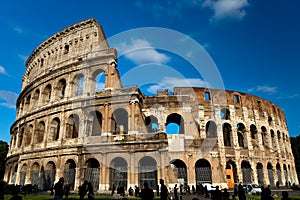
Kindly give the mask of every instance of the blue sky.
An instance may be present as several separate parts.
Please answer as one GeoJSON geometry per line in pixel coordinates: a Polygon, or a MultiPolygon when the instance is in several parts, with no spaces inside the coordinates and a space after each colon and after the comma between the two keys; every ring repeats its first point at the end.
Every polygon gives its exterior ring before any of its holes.
{"type": "MultiPolygon", "coordinates": [[[[20,91],[22,76],[25,71],[25,61],[32,51],[43,41],[60,30],[77,22],[93,17],[103,26],[106,37],[110,38],[125,31],[148,27],[163,28],[186,35],[187,38],[201,44],[215,64],[222,78],[225,89],[250,93],[274,102],[284,110],[288,124],[290,137],[300,135],[300,107],[298,103],[300,99],[299,78],[300,68],[300,14],[299,10],[300,4],[299,0],[255,0],[212,0],[142,1],[138,0],[124,1],[82,1],[68,0],[60,1],[56,0],[46,1],[18,1],[12,0],[1,2],[0,10],[0,49],[0,140],[9,141],[9,129],[16,117],[15,100],[20,91]]],[[[117,45],[121,52],[123,47],[129,49],[141,45],[148,47],[147,51],[150,56],[141,60],[139,54],[130,54],[119,57],[118,68],[122,76],[138,66],[149,70],[149,74],[154,72],[148,69],[167,69],[160,73],[160,79],[154,80],[155,84],[148,84],[140,85],[147,93],[159,88],[157,82],[169,87],[181,82],[183,76],[190,84],[202,86],[211,84],[201,77],[195,75],[195,71],[186,60],[165,49],[158,49],[152,41],[137,35],[117,45]],[[151,66],[146,64],[150,62],[151,66]],[[182,77],[178,76],[178,72],[182,77]]],[[[124,85],[133,84],[125,81],[124,85]]]]}

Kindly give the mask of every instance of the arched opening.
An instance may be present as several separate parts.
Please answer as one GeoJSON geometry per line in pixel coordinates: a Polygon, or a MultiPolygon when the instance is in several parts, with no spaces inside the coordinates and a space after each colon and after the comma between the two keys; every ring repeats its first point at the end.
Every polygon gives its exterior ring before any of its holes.
{"type": "Polygon", "coordinates": [[[51,93],[52,87],[49,83],[45,88],[43,92],[43,101],[44,103],[48,103],[49,102],[51,98],[51,93]]]}
{"type": "Polygon", "coordinates": [[[24,133],[24,128],[22,127],[18,135],[18,142],[17,147],[20,148],[22,146],[24,133]]]}
{"type": "Polygon", "coordinates": [[[232,129],[230,124],[226,123],[224,123],[223,126],[223,136],[224,146],[233,146],[232,141],[232,129]]]}
{"type": "Polygon", "coordinates": [[[66,161],[64,169],[64,175],[63,175],[65,182],[65,184],[70,184],[70,187],[72,191],[74,188],[75,182],[76,166],[75,161],[71,159],[70,159],[66,161]]]}
{"type": "Polygon", "coordinates": [[[50,131],[49,140],[50,142],[55,141],[57,141],[59,139],[60,127],[60,122],[59,118],[54,118],[51,123],[50,127],[50,131]]]}
{"type": "Polygon", "coordinates": [[[37,144],[42,143],[44,139],[45,129],[45,123],[43,121],[39,122],[39,123],[36,130],[35,137],[35,144],[37,144]]]}
{"type": "Polygon", "coordinates": [[[54,185],[56,173],[56,166],[54,162],[51,161],[47,163],[45,167],[45,188],[43,189],[48,190],[50,189],[52,185],[54,185]]]}
{"type": "Polygon", "coordinates": [[[26,177],[27,165],[25,164],[23,164],[20,171],[20,180],[19,185],[24,186],[25,184],[26,177]]]}
{"type": "Polygon", "coordinates": [[[174,174],[177,179],[177,182],[180,184],[185,185],[183,184],[188,183],[187,176],[187,169],[186,165],[182,160],[176,159],[177,160],[173,160],[169,163],[171,164],[171,168],[173,169],[174,174]]]}
{"type": "Polygon", "coordinates": [[[277,148],[276,145],[276,139],[274,131],[271,129],[270,131],[272,143],[272,147],[277,148]]]}
{"type": "Polygon", "coordinates": [[[283,164],[283,169],[286,183],[286,186],[289,180],[288,177],[288,173],[287,169],[286,164],[283,164]]]}
{"type": "Polygon", "coordinates": [[[16,180],[18,167],[18,164],[16,164],[14,168],[13,173],[11,179],[11,184],[16,184],[16,180]]]}
{"type": "Polygon", "coordinates": [[[247,146],[246,144],[247,144],[245,140],[245,138],[246,138],[248,137],[244,137],[244,135],[246,131],[244,124],[240,123],[237,125],[237,131],[238,141],[239,147],[242,147],[243,148],[247,146]]]}
{"type": "Polygon", "coordinates": [[[267,135],[267,130],[263,125],[261,128],[261,133],[262,143],[263,145],[267,145],[268,144],[267,135]]]}
{"type": "Polygon", "coordinates": [[[258,184],[263,186],[264,184],[263,170],[263,166],[262,163],[257,163],[256,167],[257,171],[257,174],[258,184]]]}
{"type": "Polygon", "coordinates": [[[243,182],[244,184],[251,183],[252,183],[252,171],[250,163],[247,161],[242,161],[241,166],[243,178],[243,182]]]}
{"type": "Polygon", "coordinates": [[[80,95],[84,93],[84,76],[82,74],[78,74],[75,78],[74,83],[74,91],[75,95],[80,95]]]}
{"type": "Polygon", "coordinates": [[[226,162],[226,175],[227,183],[229,188],[234,188],[234,184],[238,182],[237,175],[237,171],[236,164],[231,160],[230,160],[226,162]]]}
{"type": "Polygon", "coordinates": [[[32,165],[31,170],[31,183],[32,185],[36,185],[40,186],[40,177],[39,179],[40,175],[39,177],[40,165],[36,162],[32,165]]]}
{"type": "Polygon", "coordinates": [[[203,183],[207,182],[212,183],[212,177],[211,166],[209,162],[205,159],[199,159],[195,164],[196,183],[196,184],[203,183]]]}
{"type": "Polygon", "coordinates": [[[38,89],[36,90],[35,91],[33,95],[32,100],[33,107],[38,107],[38,103],[40,94],[40,90],[38,89]]]}
{"type": "Polygon", "coordinates": [[[271,186],[274,186],[274,179],[273,172],[273,168],[272,164],[268,162],[267,167],[268,174],[269,182],[271,186]]]}
{"type": "Polygon", "coordinates": [[[84,179],[92,183],[94,190],[99,190],[100,172],[100,165],[97,159],[93,158],[91,158],[86,161],[86,167],[84,174],[84,179]]]}
{"type": "Polygon", "coordinates": [[[101,136],[102,132],[102,114],[98,111],[94,111],[90,113],[90,118],[92,121],[92,131],[91,136],[101,136]]]}
{"type": "Polygon", "coordinates": [[[148,133],[154,133],[158,131],[158,120],[155,116],[151,115],[149,117],[148,115],[145,119],[145,123],[146,127],[148,133]]]}
{"type": "Polygon", "coordinates": [[[114,135],[125,134],[129,133],[128,132],[128,114],[126,110],[121,108],[119,108],[115,110],[112,115],[112,131],[114,135]]]}
{"type": "Polygon", "coordinates": [[[79,116],[77,114],[73,114],[71,115],[70,115],[67,121],[66,128],[66,137],[69,138],[76,138],[78,137],[79,123],[79,116]]]}
{"type": "Polygon", "coordinates": [[[213,121],[208,121],[206,124],[206,138],[217,138],[217,126],[215,122],[213,121]]]}
{"type": "Polygon", "coordinates": [[[229,120],[230,118],[230,113],[229,109],[225,108],[222,108],[220,112],[220,118],[225,120],[229,120]]]}
{"type": "Polygon", "coordinates": [[[102,91],[105,89],[105,81],[106,75],[105,77],[105,72],[100,70],[96,70],[98,71],[94,72],[93,77],[95,81],[95,90],[93,91],[97,92],[102,91]]]}
{"type": "Polygon", "coordinates": [[[25,146],[27,146],[31,144],[31,142],[33,131],[33,125],[31,124],[27,127],[26,131],[25,146]]]}
{"type": "Polygon", "coordinates": [[[166,133],[169,134],[184,134],[184,120],[182,116],[176,113],[173,113],[168,116],[166,120],[166,133]]]}
{"type": "Polygon", "coordinates": [[[28,95],[25,102],[26,106],[26,110],[29,111],[30,111],[31,104],[30,106],[31,100],[31,95],[28,95]]]}
{"type": "Polygon", "coordinates": [[[281,172],[281,168],[279,163],[276,164],[277,175],[279,183],[280,184],[282,184],[282,179],[281,172]]]}
{"type": "Polygon", "coordinates": [[[118,187],[122,187],[126,190],[127,189],[128,175],[128,165],[125,159],[121,158],[122,157],[117,157],[112,160],[110,164],[110,187],[112,188],[114,184],[116,188],[118,187]]]}
{"type": "Polygon", "coordinates": [[[146,156],[139,161],[139,187],[143,187],[144,182],[147,182],[150,188],[156,188],[157,184],[158,184],[157,175],[157,163],[152,157],[146,156]]]}
{"type": "Polygon", "coordinates": [[[65,96],[66,88],[67,84],[65,79],[61,79],[58,83],[56,88],[57,92],[56,91],[57,95],[57,96],[59,99],[63,99],[65,96]]]}
{"type": "Polygon", "coordinates": [[[254,140],[257,139],[257,131],[258,133],[256,126],[252,124],[250,127],[251,140],[252,139],[254,140]]]}

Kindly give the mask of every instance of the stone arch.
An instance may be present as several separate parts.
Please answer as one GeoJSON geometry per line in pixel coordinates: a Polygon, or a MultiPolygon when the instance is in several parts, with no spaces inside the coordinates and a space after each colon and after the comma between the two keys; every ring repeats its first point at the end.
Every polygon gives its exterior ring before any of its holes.
{"type": "Polygon", "coordinates": [[[66,138],[76,138],[78,137],[79,127],[79,116],[76,114],[72,114],[68,117],[66,127],[66,138]]]}
{"type": "Polygon", "coordinates": [[[284,175],[286,182],[286,186],[289,180],[288,176],[288,172],[286,164],[283,164],[283,169],[284,175]]]}
{"type": "Polygon", "coordinates": [[[38,125],[37,126],[35,133],[35,140],[34,138],[35,144],[37,144],[42,143],[44,139],[45,129],[45,125],[44,121],[40,121],[38,125]]]}
{"type": "Polygon", "coordinates": [[[217,138],[217,126],[215,122],[213,121],[208,121],[206,124],[206,138],[217,138]]]}
{"type": "Polygon", "coordinates": [[[228,160],[226,163],[226,175],[227,183],[229,188],[234,188],[235,185],[234,184],[238,182],[237,172],[237,168],[235,162],[231,160],[228,160]]]}
{"type": "Polygon", "coordinates": [[[73,93],[76,95],[74,96],[81,95],[84,93],[84,84],[85,80],[84,79],[84,75],[82,74],[78,74],[74,77],[73,86],[73,93]]]}
{"type": "Polygon", "coordinates": [[[26,110],[29,111],[30,111],[31,103],[31,95],[30,93],[27,97],[25,102],[26,106],[26,110]]]}
{"type": "Polygon", "coordinates": [[[232,128],[230,124],[228,123],[224,123],[223,126],[223,136],[224,146],[233,146],[232,130],[232,128]]]}
{"type": "Polygon", "coordinates": [[[283,184],[282,181],[281,171],[281,167],[279,163],[277,163],[276,166],[277,175],[279,183],[279,184],[283,184]]]}
{"type": "Polygon", "coordinates": [[[243,182],[244,184],[251,183],[252,183],[252,171],[251,166],[249,162],[250,161],[247,161],[243,160],[241,164],[242,173],[243,177],[243,182]]]}
{"type": "Polygon", "coordinates": [[[257,163],[256,168],[257,172],[257,176],[258,184],[260,185],[264,185],[264,180],[263,171],[263,167],[262,163],[258,162],[260,163],[257,163]]]}
{"type": "Polygon", "coordinates": [[[55,181],[56,171],[56,166],[54,162],[52,161],[50,161],[46,164],[44,173],[45,175],[45,185],[44,189],[47,190],[49,190],[50,189],[53,184],[54,186],[55,181]]]}
{"type": "Polygon", "coordinates": [[[84,179],[92,183],[94,190],[99,190],[100,174],[100,165],[98,160],[94,158],[91,158],[87,160],[85,164],[86,166],[84,173],[84,179]]]}
{"type": "Polygon", "coordinates": [[[156,188],[158,182],[157,173],[157,163],[155,159],[149,156],[145,156],[139,160],[138,166],[139,170],[139,186],[142,187],[143,187],[144,182],[148,182],[149,187],[152,188],[156,188]]]}
{"type": "Polygon", "coordinates": [[[66,81],[63,77],[62,80],[61,78],[57,84],[56,89],[55,87],[56,91],[56,95],[58,99],[59,101],[59,99],[63,99],[65,97],[66,93],[67,82],[66,81]]]}
{"type": "Polygon", "coordinates": [[[148,133],[153,133],[158,131],[158,120],[155,116],[151,115],[149,117],[148,115],[145,119],[145,123],[146,127],[148,133]]]}
{"type": "Polygon", "coordinates": [[[91,113],[90,111],[89,118],[92,123],[91,130],[91,136],[101,136],[102,132],[102,122],[103,118],[101,113],[98,111],[92,111],[91,113]]]}
{"type": "Polygon", "coordinates": [[[27,168],[27,164],[24,163],[21,168],[20,171],[20,178],[19,185],[20,185],[24,186],[25,184],[26,176],[27,168]]]}
{"type": "Polygon", "coordinates": [[[44,89],[42,93],[42,95],[43,103],[47,103],[50,102],[51,96],[52,88],[51,84],[48,84],[44,89]]]}
{"type": "Polygon", "coordinates": [[[112,125],[111,123],[112,131],[113,135],[126,134],[128,133],[128,113],[125,109],[121,108],[115,109],[112,115],[112,125]]]}
{"type": "Polygon", "coordinates": [[[105,89],[106,87],[105,80],[106,82],[106,76],[105,71],[99,69],[97,70],[93,73],[93,78],[94,84],[93,82],[92,87],[93,91],[98,92],[99,92],[105,89]]]}
{"type": "Polygon", "coordinates": [[[196,182],[197,184],[207,182],[212,183],[212,175],[211,166],[210,162],[205,159],[199,159],[195,164],[195,168],[196,182]]]}
{"type": "Polygon", "coordinates": [[[112,188],[114,184],[116,188],[117,187],[124,187],[125,191],[126,190],[128,182],[128,164],[126,160],[124,158],[120,157],[115,157],[110,163],[110,187],[112,188]]]}
{"type": "Polygon", "coordinates": [[[34,107],[38,107],[38,105],[40,94],[40,90],[38,89],[36,89],[33,94],[32,101],[32,103],[34,107]]]}
{"type": "Polygon", "coordinates": [[[261,133],[262,143],[263,145],[267,145],[268,143],[268,139],[267,130],[265,126],[262,126],[261,129],[261,133]]]}
{"type": "Polygon", "coordinates": [[[38,162],[34,162],[34,163],[31,167],[31,184],[34,185],[38,185],[39,187],[40,183],[40,175],[39,173],[41,169],[40,164],[38,162]]]}
{"type": "Polygon", "coordinates": [[[169,134],[184,134],[185,132],[184,124],[184,120],[182,116],[176,113],[169,114],[166,120],[166,133],[169,134]]]}
{"type": "Polygon", "coordinates": [[[245,125],[242,123],[238,123],[237,126],[237,131],[238,141],[239,147],[243,147],[241,148],[247,147],[247,141],[246,143],[247,137],[246,133],[245,135],[246,130],[245,125]]]}
{"type": "Polygon", "coordinates": [[[174,174],[177,179],[177,182],[180,184],[188,183],[187,168],[186,164],[182,160],[178,159],[175,159],[170,161],[171,167],[173,170],[174,174]]]}
{"type": "Polygon", "coordinates": [[[73,191],[75,184],[75,180],[76,168],[76,164],[74,160],[72,159],[68,159],[65,164],[64,169],[64,175],[63,175],[65,182],[65,184],[70,184],[71,191],[72,189],[73,191]]]}
{"type": "Polygon", "coordinates": [[[272,147],[275,147],[276,149],[276,139],[274,131],[271,129],[270,132],[272,143],[272,147]]]}
{"type": "Polygon", "coordinates": [[[29,146],[31,143],[33,132],[33,125],[31,124],[27,127],[25,137],[25,146],[29,146]]]}
{"type": "Polygon", "coordinates": [[[60,119],[56,117],[52,120],[52,121],[50,125],[50,133],[48,138],[49,142],[56,141],[59,139],[60,135],[60,119]]]}
{"type": "Polygon", "coordinates": [[[272,164],[269,162],[268,161],[267,166],[268,174],[269,182],[271,186],[274,186],[274,181],[273,168],[272,164]]]}
{"type": "Polygon", "coordinates": [[[24,127],[21,127],[21,129],[18,134],[18,141],[17,146],[18,148],[22,147],[23,140],[24,134],[24,127]]]}
{"type": "Polygon", "coordinates": [[[11,180],[11,184],[16,184],[16,180],[18,169],[18,164],[15,164],[15,166],[11,168],[13,169],[11,180]]]}

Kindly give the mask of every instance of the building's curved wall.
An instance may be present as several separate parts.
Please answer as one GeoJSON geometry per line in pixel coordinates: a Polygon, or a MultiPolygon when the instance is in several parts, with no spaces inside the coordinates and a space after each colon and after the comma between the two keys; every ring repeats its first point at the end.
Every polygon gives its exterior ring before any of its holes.
{"type": "Polygon", "coordinates": [[[58,178],[63,176],[77,188],[91,171],[98,176],[93,183],[97,190],[108,190],[115,181],[121,181],[126,187],[140,184],[150,176],[153,187],[159,178],[164,178],[169,187],[178,182],[193,184],[210,181],[218,185],[231,187],[234,182],[253,182],[261,184],[273,184],[278,181],[282,184],[289,182],[298,184],[285,118],[281,109],[271,102],[252,95],[233,91],[213,90],[206,88],[174,88],[174,95],[169,96],[167,92],[159,92],[157,96],[151,97],[144,96],[137,87],[122,88],[120,77],[116,68],[117,52],[108,46],[101,28],[93,18],[64,29],[41,44],[32,54],[26,63],[27,69],[23,78],[22,90],[17,102],[17,118],[11,129],[11,140],[7,163],[5,178],[9,183],[22,184],[38,184],[41,189],[45,189],[58,178]],[[116,172],[113,168],[122,169],[123,180],[114,178],[116,172]],[[43,58],[43,66],[41,66],[41,58],[43,58]],[[152,171],[145,174],[144,170],[152,171]]]}

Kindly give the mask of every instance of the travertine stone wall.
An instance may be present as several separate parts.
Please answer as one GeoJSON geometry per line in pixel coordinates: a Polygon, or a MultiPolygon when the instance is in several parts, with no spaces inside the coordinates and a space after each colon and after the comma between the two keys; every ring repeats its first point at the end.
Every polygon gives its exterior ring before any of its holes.
{"type": "Polygon", "coordinates": [[[279,181],[281,185],[287,182],[298,184],[285,116],[282,110],[270,101],[252,95],[234,91],[215,90],[206,88],[174,88],[174,95],[169,95],[168,91],[162,91],[152,97],[145,96],[137,87],[123,88],[117,68],[117,51],[108,46],[102,29],[95,19],[90,19],[71,26],[53,35],[36,48],[26,62],[26,71],[23,77],[22,91],[17,101],[17,117],[11,128],[11,141],[7,161],[5,180],[12,184],[37,184],[43,190],[64,175],[76,190],[87,177],[90,169],[96,174],[94,185],[96,190],[108,190],[115,183],[121,183],[127,187],[141,184],[145,180],[150,177],[152,186],[156,185],[162,177],[170,187],[177,183],[198,184],[202,182],[211,182],[222,187],[231,187],[234,182],[252,182],[262,184],[273,184],[279,181]],[[116,177],[117,173],[122,174],[122,179],[116,177]]]}

